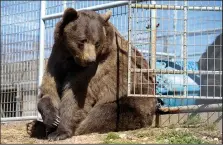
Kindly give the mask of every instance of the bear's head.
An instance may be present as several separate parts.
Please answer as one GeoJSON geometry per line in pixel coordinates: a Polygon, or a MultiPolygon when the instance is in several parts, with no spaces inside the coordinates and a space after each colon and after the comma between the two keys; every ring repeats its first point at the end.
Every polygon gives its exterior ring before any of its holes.
{"type": "Polygon", "coordinates": [[[63,45],[68,51],[72,56],[77,64],[84,67],[88,66],[93,63],[100,61],[104,58],[108,56],[111,50],[114,36],[114,31],[112,26],[108,22],[111,15],[111,11],[109,11],[104,14],[99,14],[93,11],[86,10],[78,11],[72,8],[67,8],[64,13],[61,21],[57,23],[56,30],[55,28],[54,36],[55,42],[63,43],[63,45]]]}

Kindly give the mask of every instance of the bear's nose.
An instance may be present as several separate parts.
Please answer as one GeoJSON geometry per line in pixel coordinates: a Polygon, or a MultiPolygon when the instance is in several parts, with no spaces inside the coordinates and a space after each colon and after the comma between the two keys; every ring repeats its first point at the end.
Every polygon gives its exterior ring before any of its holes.
{"type": "Polygon", "coordinates": [[[95,62],[96,58],[93,56],[89,56],[87,61],[90,63],[93,62],[95,62]]]}

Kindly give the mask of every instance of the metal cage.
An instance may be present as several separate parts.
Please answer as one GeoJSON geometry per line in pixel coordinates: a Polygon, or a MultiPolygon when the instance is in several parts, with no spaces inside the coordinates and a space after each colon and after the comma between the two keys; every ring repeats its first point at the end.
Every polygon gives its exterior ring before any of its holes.
{"type": "Polygon", "coordinates": [[[213,115],[217,118],[221,117],[222,95],[222,1],[113,1],[115,2],[107,1],[1,1],[1,68],[1,120],[6,121],[34,119],[38,118],[38,113],[36,107],[37,101],[38,87],[41,83],[42,78],[46,61],[50,54],[53,42],[53,32],[55,25],[61,17],[65,8],[72,7],[78,10],[86,9],[96,11],[102,13],[108,10],[112,10],[113,14],[110,20],[114,25],[129,42],[129,49],[134,46],[143,56],[132,55],[129,50],[129,56],[139,60],[145,59],[150,63],[150,68],[135,69],[135,65],[129,61],[128,68],[128,96],[139,97],[158,97],[164,103],[159,106],[160,114],[166,114],[162,120],[157,113],[156,122],[158,125],[162,124],[178,123],[186,119],[195,112],[203,112],[202,115],[208,122],[213,115]],[[149,86],[149,82],[137,82],[133,79],[137,73],[141,75],[145,73],[151,74],[155,76],[154,85],[156,89],[155,94],[145,94],[133,91],[136,84],[143,86],[149,86]]]}

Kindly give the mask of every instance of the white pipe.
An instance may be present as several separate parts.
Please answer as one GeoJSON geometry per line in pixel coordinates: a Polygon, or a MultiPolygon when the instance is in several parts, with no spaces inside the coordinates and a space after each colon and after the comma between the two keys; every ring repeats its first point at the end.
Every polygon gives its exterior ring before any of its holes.
{"type": "MultiPolygon", "coordinates": [[[[174,52],[173,52],[175,57],[173,58],[176,58],[176,50],[177,36],[176,37],[177,29],[177,25],[178,11],[176,10],[174,10],[174,23],[173,21],[174,25],[173,23],[174,33],[174,45],[175,47],[174,52]]],[[[175,5],[177,5],[177,1],[175,0],[175,5]]],[[[174,60],[176,59],[172,60],[172,61],[176,61],[174,60]]]]}
{"type": "Polygon", "coordinates": [[[37,118],[37,116],[27,116],[23,117],[11,117],[5,118],[1,118],[1,123],[5,122],[14,121],[18,121],[31,120],[36,120],[37,118]]]}
{"type": "Polygon", "coordinates": [[[187,18],[188,13],[187,9],[188,5],[187,0],[184,0],[184,21],[183,25],[184,29],[183,36],[183,68],[184,72],[183,70],[184,74],[183,77],[184,77],[183,81],[184,89],[184,95],[186,98],[187,94],[187,86],[186,84],[188,83],[187,74],[187,50],[188,52],[187,47],[187,26],[188,16],[187,18]]]}
{"type": "Polygon", "coordinates": [[[67,0],[63,1],[63,5],[64,11],[67,7],[67,1],[65,1],[67,0]]]}
{"type": "Polygon", "coordinates": [[[158,109],[161,111],[163,111],[159,113],[162,114],[172,114],[187,113],[194,113],[209,112],[222,112],[222,104],[211,104],[209,105],[190,105],[186,106],[170,107],[162,107],[158,109]]]}
{"type": "MultiPolygon", "coordinates": [[[[155,9],[170,10],[184,10],[184,6],[178,6],[170,5],[166,5],[150,4],[132,4],[132,6],[130,7],[135,8],[150,9],[155,9]]],[[[188,10],[204,11],[222,11],[222,7],[218,7],[202,6],[188,6],[188,10]]]]}
{"type": "MultiPolygon", "coordinates": [[[[133,69],[132,67],[131,72],[136,72],[138,73],[143,72],[147,73],[148,72],[159,74],[159,73],[164,74],[183,74],[186,72],[183,70],[176,70],[160,69],[133,69]]],[[[222,71],[210,71],[194,70],[188,70],[187,69],[186,74],[210,74],[208,75],[212,74],[216,74],[214,75],[220,74],[218,75],[222,74],[222,71]]]]}
{"type": "Polygon", "coordinates": [[[132,97],[141,97],[156,98],[162,98],[177,99],[198,99],[213,100],[222,100],[222,97],[218,97],[210,96],[206,97],[208,96],[192,96],[176,95],[157,95],[141,94],[130,94],[127,96],[132,97]]]}
{"type": "MultiPolygon", "coordinates": [[[[39,88],[42,82],[42,79],[44,71],[44,48],[45,44],[44,40],[45,36],[44,38],[45,34],[45,24],[43,19],[41,19],[45,16],[46,2],[47,1],[41,1],[41,7],[40,12],[41,10],[40,17],[40,31],[39,46],[39,65],[38,80],[38,86],[39,88]]],[[[41,116],[39,112],[38,113],[37,117],[40,118],[41,118],[41,116]]],[[[39,94],[40,93],[38,89],[38,94],[39,94]]],[[[37,100],[39,99],[38,97],[37,100]]],[[[38,95],[36,95],[38,96],[40,95],[38,95]]]]}
{"type": "Polygon", "coordinates": [[[39,67],[38,82],[38,86],[40,86],[42,82],[42,80],[44,69],[44,41],[45,29],[45,25],[43,20],[42,19],[45,15],[46,1],[41,1],[41,7],[40,22],[40,30],[39,45],[39,67]]]}
{"type": "MultiPolygon", "coordinates": [[[[154,9],[152,10],[151,11],[151,55],[152,59],[151,68],[154,69],[156,68],[156,10],[154,9]]],[[[151,1],[152,4],[156,4],[156,3],[155,1],[151,1]]]]}
{"type": "Polygon", "coordinates": [[[131,10],[132,12],[131,5],[131,1],[129,1],[128,8],[128,25],[129,23],[128,28],[128,43],[129,41],[128,50],[128,80],[127,78],[128,86],[128,90],[127,94],[128,96],[131,92],[131,82],[130,84],[131,80],[131,54],[132,56],[131,52],[132,48],[131,47],[132,40],[131,42],[132,29],[131,31],[132,27],[131,29],[132,25],[131,27],[132,19],[132,15],[131,10]]]}
{"type": "MultiPolygon", "coordinates": [[[[105,4],[93,6],[85,8],[77,9],[77,11],[84,10],[92,10],[96,11],[97,10],[101,10],[115,7],[125,5],[129,4],[128,3],[128,1],[116,1],[118,2],[113,2],[105,4]]],[[[46,20],[49,20],[62,17],[63,13],[63,12],[54,14],[50,15],[47,15],[41,18],[45,21],[46,20]]]]}
{"type": "MultiPolygon", "coordinates": [[[[150,36],[151,40],[151,67],[152,69],[156,69],[156,34],[157,36],[156,31],[157,31],[156,28],[156,23],[157,23],[156,21],[157,17],[157,13],[156,9],[152,9],[151,12],[151,19],[150,17],[151,21],[151,38],[150,36]]],[[[155,5],[156,3],[156,1],[151,1],[151,3],[155,5]]],[[[156,81],[154,77],[153,79],[154,83],[156,81]]],[[[155,94],[155,91],[154,92],[155,94]]]]}

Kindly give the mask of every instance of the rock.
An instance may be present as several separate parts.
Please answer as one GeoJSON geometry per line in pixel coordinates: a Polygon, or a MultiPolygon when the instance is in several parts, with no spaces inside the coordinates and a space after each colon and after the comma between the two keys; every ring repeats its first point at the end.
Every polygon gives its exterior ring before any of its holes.
{"type": "Polygon", "coordinates": [[[145,141],[148,140],[148,137],[146,137],[142,139],[145,141]]]}
{"type": "Polygon", "coordinates": [[[219,139],[218,138],[214,138],[214,141],[218,141],[219,139]]]}
{"type": "Polygon", "coordinates": [[[179,131],[180,129],[181,128],[176,128],[175,131],[179,131]]]}
{"type": "Polygon", "coordinates": [[[126,139],[127,137],[127,135],[125,134],[120,134],[119,137],[123,139],[126,139]]]}
{"type": "Polygon", "coordinates": [[[167,139],[164,140],[165,143],[169,143],[169,140],[167,139]]]}
{"type": "Polygon", "coordinates": [[[208,137],[204,136],[202,138],[203,140],[207,138],[208,137]]]}

